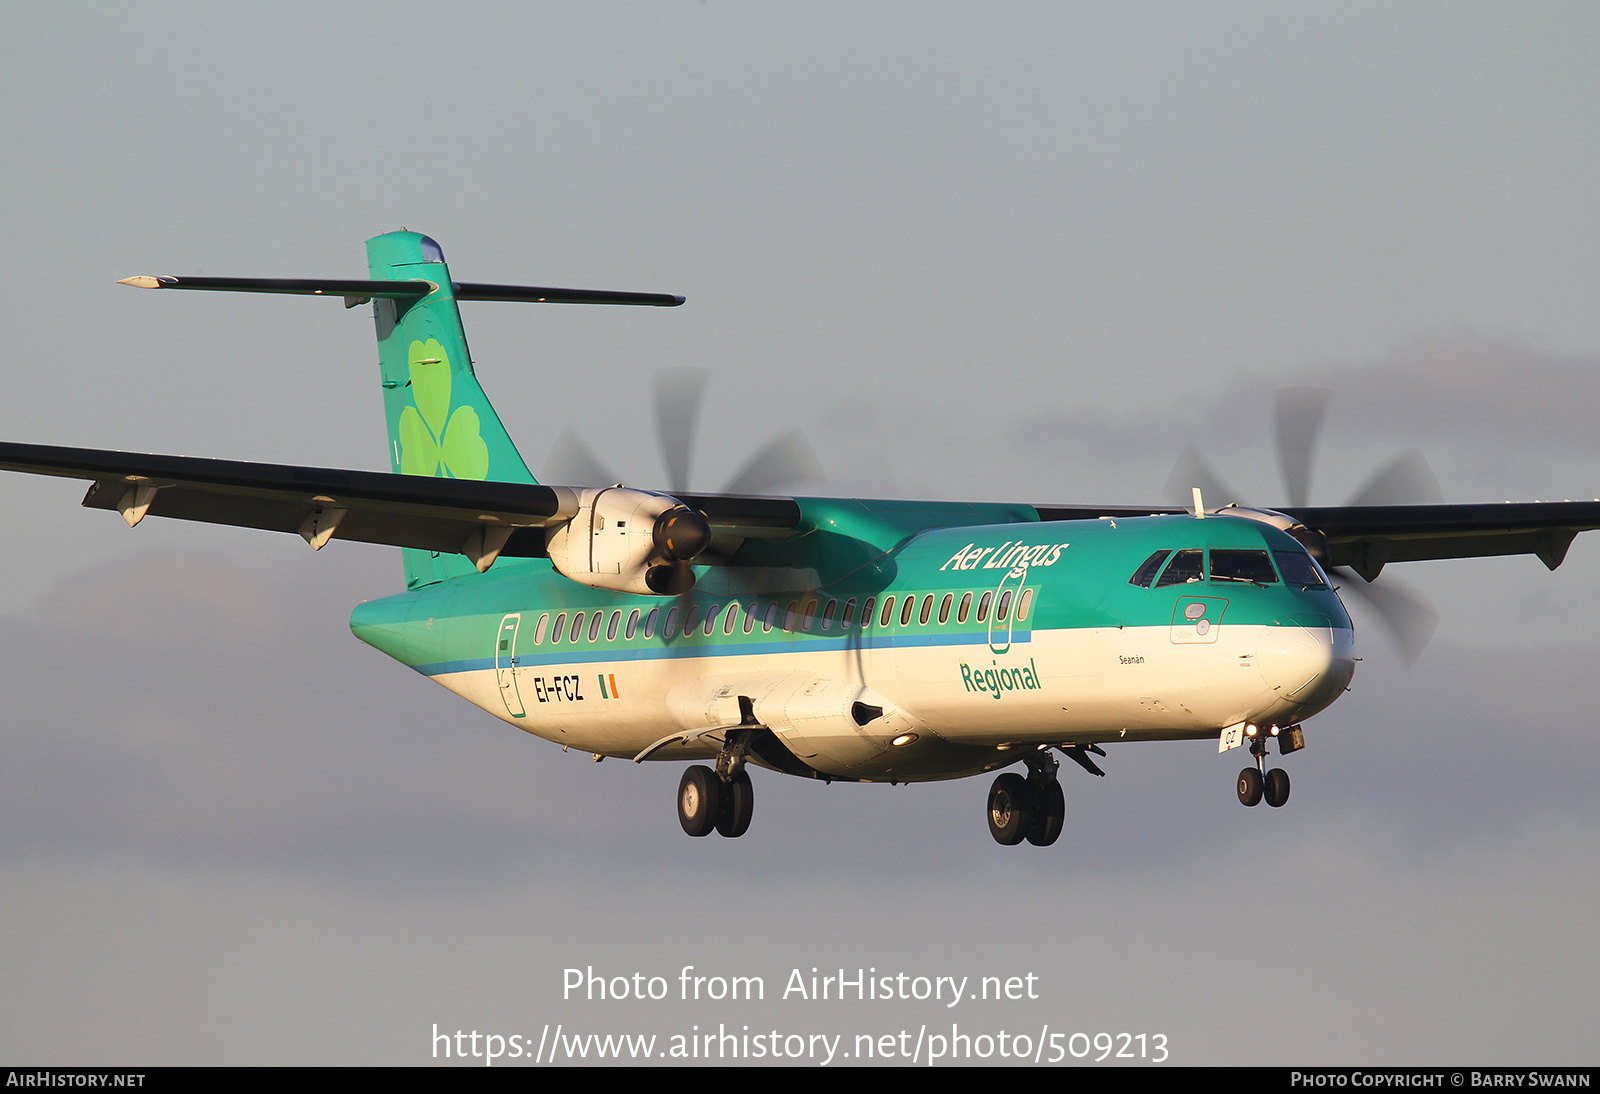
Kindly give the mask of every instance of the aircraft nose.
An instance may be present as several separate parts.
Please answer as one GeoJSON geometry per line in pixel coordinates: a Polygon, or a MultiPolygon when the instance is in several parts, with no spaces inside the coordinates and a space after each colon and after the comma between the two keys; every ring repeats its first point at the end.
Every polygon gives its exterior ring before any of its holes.
{"type": "Polygon", "coordinates": [[[1307,709],[1298,716],[1304,717],[1329,705],[1349,683],[1354,671],[1353,651],[1349,642],[1341,641],[1342,632],[1333,629],[1325,618],[1294,620],[1262,628],[1258,642],[1256,663],[1262,679],[1280,701],[1290,702],[1307,709]]]}

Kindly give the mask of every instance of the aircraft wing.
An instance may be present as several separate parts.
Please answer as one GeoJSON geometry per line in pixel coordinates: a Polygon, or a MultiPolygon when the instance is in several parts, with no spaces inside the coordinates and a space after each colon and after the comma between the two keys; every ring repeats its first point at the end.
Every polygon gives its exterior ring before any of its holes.
{"type": "Polygon", "coordinates": [[[1536,555],[1552,570],[1559,566],[1577,532],[1600,528],[1600,501],[1315,507],[1280,509],[1326,539],[1330,565],[1349,565],[1370,582],[1388,562],[1474,557],[1528,553],[1536,555]]]}
{"type": "MultiPolygon", "coordinates": [[[[1306,527],[1328,565],[1351,567],[1370,582],[1390,562],[1534,553],[1552,570],[1560,565],[1576,533],[1600,528],[1600,501],[1309,507],[1291,507],[1276,510],[1306,527]]],[[[1036,506],[1042,520],[1116,518],[1189,512],[1181,507],[1094,507],[1036,506]]]]}
{"type": "MultiPolygon", "coordinates": [[[[131,525],[148,515],[297,533],[319,548],[331,537],[448,553],[471,553],[470,540],[487,526],[515,529],[497,554],[510,557],[544,556],[544,526],[570,518],[577,510],[577,491],[562,487],[406,475],[0,442],[0,469],[91,481],[84,506],[121,512],[131,525]]],[[[719,535],[779,535],[799,522],[799,507],[790,499],[695,494],[680,499],[703,512],[719,535]]]]}
{"type": "MultiPolygon", "coordinates": [[[[575,514],[577,493],[565,487],[432,477],[0,442],[0,469],[91,481],[84,506],[121,512],[131,525],[147,514],[300,534],[318,548],[331,537],[449,553],[473,554],[470,540],[487,526],[513,529],[498,554],[507,557],[544,556],[544,529],[575,514]]],[[[1554,570],[1579,531],[1600,529],[1600,501],[1447,505],[1303,507],[1279,510],[1325,540],[1328,564],[1349,566],[1371,581],[1388,562],[1530,553],[1554,570]]],[[[800,524],[800,507],[792,498],[697,494],[679,496],[682,502],[704,513],[717,535],[782,537],[800,524]]],[[[1176,507],[1037,507],[1042,520],[1096,519],[1184,512],[1176,507]]]]}

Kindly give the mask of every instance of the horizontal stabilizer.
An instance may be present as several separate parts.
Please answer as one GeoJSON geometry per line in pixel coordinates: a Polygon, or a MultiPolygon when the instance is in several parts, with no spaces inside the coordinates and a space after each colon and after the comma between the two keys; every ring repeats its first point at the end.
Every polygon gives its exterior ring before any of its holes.
{"type": "Polygon", "coordinates": [[[337,297],[419,299],[434,291],[438,285],[429,281],[390,281],[200,277],[182,277],[142,275],[119,280],[118,283],[143,288],[205,290],[300,295],[325,295],[337,297]]]}
{"type": "Polygon", "coordinates": [[[456,282],[452,287],[457,300],[627,305],[675,307],[685,303],[685,297],[666,294],[518,286],[456,282]]]}
{"type": "MultiPolygon", "coordinates": [[[[420,299],[437,290],[439,284],[426,280],[372,281],[361,280],[187,277],[140,275],[123,279],[117,283],[143,288],[244,292],[298,295],[328,295],[359,303],[371,298],[420,299]]],[[[666,294],[469,283],[452,283],[453,296],[459,300],[658,306],[675,307],[684,303],[685,297],[666,294]]]]}

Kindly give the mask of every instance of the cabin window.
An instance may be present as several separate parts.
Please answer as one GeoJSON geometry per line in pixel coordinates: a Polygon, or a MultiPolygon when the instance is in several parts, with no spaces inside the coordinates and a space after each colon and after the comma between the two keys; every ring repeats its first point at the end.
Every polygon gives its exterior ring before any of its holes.
{"type": "Polygon", "coordinates": [[[788,605],[785,613],[783,627],[784,630],[791,633],[795,630],[795,626],[798,614],[798,602],[792,600],[788,605]]]}
{"type": "Polygon", "coordinates": [[[637,632],[640,619],[640,613],[638,609],[634,609],[630,614],[628,618],[625,630],[625,640],[633,640],[637,632]]]}
{"type": "Polygon", "coordinates": [[[551,633],[551,640],[552,644],[559,644],[562,640],[566,619],[565,613],[557,614],[551,633]]]}
{"type": "Polygon", "coordinates": [[[776,602],[769,605],[763,620],[763,633],[770,633],[773,629],[777,620],[778,608],[776,602]]]}
{"type": "Polygon", "coordinates": [[[614,641],[618,631],[621,619],[621,614],[620,610],[614,610],[611,614],[607,625],[606,636],[608,641],[614,641]]]}
{"type": "Polygon", "coordinates": [[[1320,568],[1308,552],[1278,550],[1273,552],[1286,583],[1301,585],[1307,587],[1326,587],[1327,581],[1320,568]]]}
{"type": "Polygon", "coordinates": [[[593,642],[597,641],[604,615],[604,613],[597,611],[592,616],[588,632],[588,641],[593,642]]]}
{"type": "Polygon", "coordinates": [[[825,631],[830,630],[832,626],[837,606],[837,600],[831,599],[827,601],[822,615],[821,622],[821,629],[825,631]]]}
{"type": "Polygon", "coordinates": [[[893,617],[893,612],[895,601],[895,597],[891,595],[884,598],[883,604],[878,624],[882,627],[887,627],[893,617]]]}
{"type": "Polygon", "coordinates": [[[988,613],[993,593],[986,591],[980,600],[977,611],[976,620],[979,624],[985,622],[988,616],[988,613]]]}
{"type": "Polygon", "coordinates": [[[1015,619],[1018,623],[1027,619],[1034,595],[1034,589],[1028,588],[1022,592],[1018,601],[1015,619]]]}
{"type": "Polygon", "coordinates": [[[579,612],[574,615],[572,622],[571,629],[568,636],[568,640],[573,643],[578,642],[582,632],[585,613],[579,612]]]}
{"type": "Polygon", "coordinates": [[[1213,548],[1210,552],[1210,572],[1212,581],[1235,581],[1262,584],[1277,584],[1277,577],[1266,550],[1242,549],[1223,549],[1213,548]]]}
{"type": "Polygon", "coordinates": [[[940,603],[938,621],[942,625],[948,622],[953,601],[953,594],[946,593],[940,603]]]}
{"type": "Polygon", "coordinates": [[[913,596],[908,596],[903,599],[900,617],[900,626],[908,626],[914,613],[916,606],[916,598],[913,596]]]}
{"type": "Polygon", "coordinates": [[[726,605],[723,628],[723,633],[728,636],[733,633],[738,620],[740,605],[735,601],[726,605]]]}
{"type": "Polygon", "coordinates": [[[932,613],[934,599],[933,594],[928,594],[923,597],[921,609],[919,615],[919,623],[924,624],[928,623],[932,613]]]}
{"type": "Polygon", "coordinates": [[[995,616],[996,622],[1005,622],[1013,595],[1011,590],[1006,590],[1001,596],[996,607],[995,616]]]}
{"type": "Polygon", "coordinates": [[[708,608],[703,631],[704,635],[709,636],[715,632],[719,608],[717,605],[713,605],[708,608]]]}
{"type": "Polygon", "coordinates": [[[760,609],[760,601],[753,601],[746,607],[744,612],[743,633],[748,635],[752,633],[754,625],[760,609]]]}
{"type": "Polygon", "coordinates": [[[663,639],[667,639],[673,636],[676,627],[679,611],[676,607],[672,607],[667,613],[662,630],[662,635],[663,639]]]}
{"type": "Polygon", "coordinates": [[[816,617],[817,600],[811,599],[806,602],[803,614],[802,623],[802,630],[808,632],[811,630],[816,617]]]}
{"type": "Polygon", "coordinates": [[[1200,549],[1185,549],[1177,552],[1155,585],[1157,588],[1202,581],[1204,577],[1204,552],[1200,549]]]}
{"type": "Polygon", "coordinates": [[[648,640],[654,637],[657,622],[659,609],[652,608],[645,617],[644,632],[644,638],[648,640]]]}
{"type": "Polygon", "coordinates": [[[972,594],[968,591],[962,597],[957,610],[957,622],[960,624],[965,624],[969,617],[971,606],[972,594]]]}
{"type": "Polygon", "coordinates": [[[695,630],[699,619],[699,606],[692,604],[689,608],[686,615],[683,630],[684,637],[691,637],[695,630]]]}
{"type": "Polygon", "coordinates": [[[533,641],[533,645],[539,645],[543,643],[548,626],[550,617],[548,613],[545,613],[540,616],[536,626],[533,641]]]}
{"type": "Polygon", "coordinates": [[[840,621],[841,630],[849,627],[852,622],[856,605],[856,600],[853,597],[846,602],[840,621]]]}
{"type": "Polygon", "coordinates": [[[860,620],[860,624],[863,629],[867,627],[872,623],[875,607],[875,598],[869,596],[862,605],[860,620]]]}
{"type": "Polygon", "coordinates": [[[1154,553],[1141,564],[1130,579],[1128,583],[1143,588],[1149,588],[1160,568],[1171,552],[1167,550],[1161,550],[1154,553]]]}

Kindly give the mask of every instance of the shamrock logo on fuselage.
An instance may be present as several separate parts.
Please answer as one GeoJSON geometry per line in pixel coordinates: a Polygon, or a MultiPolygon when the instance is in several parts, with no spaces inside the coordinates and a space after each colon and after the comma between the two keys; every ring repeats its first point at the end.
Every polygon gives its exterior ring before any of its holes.
{"type": "Polygon", "coordinates": [[[404,408],[399,419],[402,474],[484,480],[488,474],[488,449],[480,433],[480,418],[471,406],[461,406],[450,412],[452,381],[451,365],[444,347],[436,340],[411,341],[407,357],[413,405],[404,408]]]}

